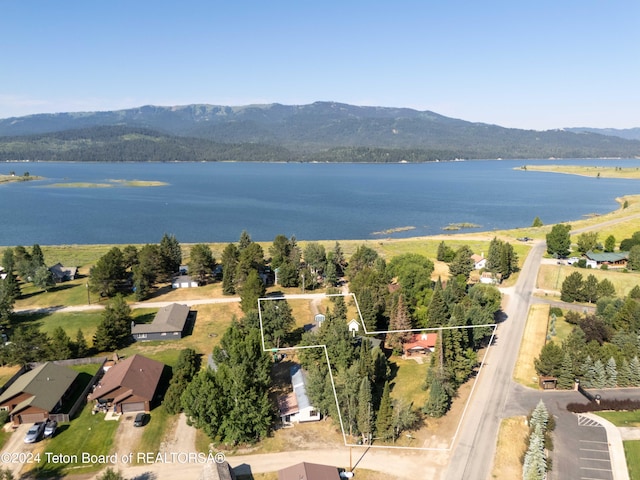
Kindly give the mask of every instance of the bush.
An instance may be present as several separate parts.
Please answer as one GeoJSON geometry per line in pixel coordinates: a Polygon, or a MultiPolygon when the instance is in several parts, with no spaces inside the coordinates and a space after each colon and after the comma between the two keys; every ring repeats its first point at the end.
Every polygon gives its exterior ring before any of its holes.
{"type": "Polygon", "coordinates": [[[7,410],[0,410],[0,426],[6,424],[9,418],[9,411],[7,410]]]}
{"type": "Polygon", "coordinates": [[[558,317],[562,317],[564,314],[562,309],[558,307],[551,307],[549,313],[549,315],[550,317],[555,314],[557,318],[558,317]]]}
{"type": "Polygon", "coordinates": [[[640,400],[635,400],[627,399],[623,400],[611,399],[601,399],[600,404],[593,402],[584,404],[576,403],[571,403],[567,404],[567,410],[573,413],[580,413],[611,410],[616,411],[631,411],[640,409],[640,400]]]}

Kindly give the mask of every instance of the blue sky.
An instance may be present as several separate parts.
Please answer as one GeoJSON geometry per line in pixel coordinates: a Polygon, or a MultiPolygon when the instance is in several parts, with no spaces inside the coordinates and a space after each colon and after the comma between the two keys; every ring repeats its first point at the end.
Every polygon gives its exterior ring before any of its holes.
{"type": "Polygon", "coordinates": [[[304,104],[322,100],[354,104],[414,108],[472,121],[538,130],[577,126],[625,128],[640,127],[640,4],[637,0],[471,1],[442,0],[402,1],[245,1],[47,0],[6,0],[0,3],[0,118],[47,112],[108,110],[147,105],[178,105],[196,103],[235,105],[262,103],[304,104]]]}

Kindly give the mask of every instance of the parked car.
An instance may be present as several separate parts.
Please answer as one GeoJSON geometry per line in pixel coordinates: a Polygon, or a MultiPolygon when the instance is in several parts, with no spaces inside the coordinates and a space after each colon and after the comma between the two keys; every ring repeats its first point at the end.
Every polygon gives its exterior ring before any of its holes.
{"type": "Polygon", "coordinates": [[[48,420],[45,425],[43,436],[46,438],[52,437],[54,435],[58,425],[56,420],[48,420]]]}
{"type": "Polygon", "coordinates": [[[42,435],[45,427],[45,422],[38,422],[33,424],[27,432],[24,438],[24,443],[34,443],[38,441],[42,435]]]}
{"type": "Polygon", "coordinates": [[[143,412],[139,412],[136,416],[133,423],[134,427],[141,427],[145,425],[147,420],[147,414],[143,412]]]}

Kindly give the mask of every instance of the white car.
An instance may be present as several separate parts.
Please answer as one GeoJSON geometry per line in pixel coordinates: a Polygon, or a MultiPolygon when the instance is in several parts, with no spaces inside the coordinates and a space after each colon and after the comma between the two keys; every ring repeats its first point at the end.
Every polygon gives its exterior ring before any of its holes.
{"type": "Polygon", "coordinates": [[[38,441],[42,435],[45,427],[45,422],[37,422],[30,427],[24,438],[24,443],[34,443],[38,441]]]}

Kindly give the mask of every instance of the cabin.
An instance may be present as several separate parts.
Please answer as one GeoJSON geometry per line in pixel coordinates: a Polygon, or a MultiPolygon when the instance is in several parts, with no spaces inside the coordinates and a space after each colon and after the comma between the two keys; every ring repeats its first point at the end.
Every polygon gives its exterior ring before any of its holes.
{"type": "Polygon", "coordinates": [[[25,423],[32,423],[46,421],[51,413],[57,413],[63,402],[71,396],[75,388],[78,372],[66,367],[47,362],[23,374],[0,395],[0,410],[9,411],[11,420],[15,426],[25,423]]]}

